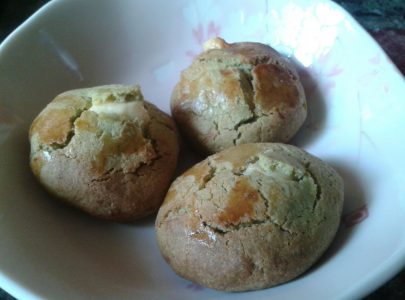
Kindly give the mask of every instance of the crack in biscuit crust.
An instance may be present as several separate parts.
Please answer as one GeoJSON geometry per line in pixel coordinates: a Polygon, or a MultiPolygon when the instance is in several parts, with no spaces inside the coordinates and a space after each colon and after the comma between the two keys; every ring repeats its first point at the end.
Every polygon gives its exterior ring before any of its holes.
{"type": "Polygon", "coordinates": [[[31,152],[31,168],[42,184],[52,193],[71,205],[76,206],[94,215],[113,220],[124,221],[144,216],[157,210],[169,185],[176,166],[179,148],[177,130],[171,118],[143,99],[139,87],[111,85],[65,92],[54,99],[39,115],[34,121],[30,130],[31,152]]]}
{"type": "Polygon", "coordinates": [[[303,123],[306,117],[306,102],[303,88],[298,78],[297,72],[288,60],[284,58],[273,49],[262,44],[254,43],[234,43],[222,48],[209,48],[194,60],[191,66],[182,72],[181,78],[172,93],[171,106],[173,116],[186,136],[203,152],[214,153],[229,147],[244,143],[259,142],[286,142],[296,133],[303,123]]]}
{"type": "Polygon", "coordinates": [[[162,253],[177,274],[200,284],[219,290],[238,291],[265,288],[290,280],[308,269],[320,256],[332,241],[339,224],[343,201],[343,189],[342,180],[336,172],[322,161],[291,145],[277,144],[245,144],[230,148],[207,158],[176,179],[172,184],[156,219],[156,228],[158,243],[162,253]]]}

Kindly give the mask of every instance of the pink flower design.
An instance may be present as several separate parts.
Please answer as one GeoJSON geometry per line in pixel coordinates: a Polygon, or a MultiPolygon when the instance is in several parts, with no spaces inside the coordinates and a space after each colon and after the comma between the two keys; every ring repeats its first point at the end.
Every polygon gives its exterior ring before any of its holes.
{"type": "Polygon", "coordinates": [[[368,209],[366,205],[364,205],[359,208],[344,216],[343,217],[342,221],[346,228],[352,227],[353,226],[361,222],[366,219],[369,215],[368,209]]]}
{"type": "Polygon", "coordinates": [[[371,70],[371,71],[360,76],[359,81],[360,83],[364,85],[368,83],[374,77],[379,74],[379,70],[375,69],[373,70],[371,70]]]}
{"type": "Polygon", "coordinates": [[[343,68],[340,67],[340,66],[336,64],[326,75],[327,76],[331,77],[336,76],[343,72],[343,68]]]}
{"type": "MultiPolygon", "coordinates": [[[[210,21],[205,27],[202,23],[198,23],[197,27],[192,29],[192,34],[195,41],[196,41],[200,48],[202,47],[204,42],[209,39],[212,38],[220,36],[221,30],[219,25],[212,21],[210,21]]],[[[193,59],[197,54],[192,50],[187,50],[185,54],[189,57],[193,59]]]]}
{"type": "Polygon", "coordinates": [[[199,23],[197,29],[193,29],[192,32],[194,37],[200,45],[202,44],[204,37],[203,27],[201,23],[199,23]]]}
{"type": "Polygon", "coordinates": [[[369,63],[375,65],[376,65],[380,63],[381,59],[379,54],[378,53],[367,61],[371,62],[369,63]]]}
{"type": "MultiPolygon", "coordinates": [[[[380,65],[381,61],[381,55],[378,53],[376,53],[373,57],[369,58],[368,61],[370,64],[371,65],[370,70],[369,72],[363,74],[359,77],[359,81],[362,85],[366,85],[375,77],[380,73],[380,67],[377,65],[380,65]]],[[[387,92],[387,91],[384,87],[384,91],[387,92]]]]}
{"type": "Polygon", "coordinates": [[[220,35],[220,27],[217,25],[212,21],[208,24],[208,31],[207,33],[208,37],[216,37],[220,35]]]}
{"type": "Polygon", "coordinates": [[[332,65],[331,57],[330,52],[326,54],[321,56],[318,60],[318,64],[323,67],[320,69],[316,69],[312,66],[308,68],[304,72],[300,72],[301,80],[304,76],[304,81],[306,81],[306,77],[312,77],[312,79],[309,86],[306,86],[307,97],[311,97],[314,92],[320,91],[323,93],[330,93],[336,86],[336,77],[341,75],[344,71],[343,67],[336,63],[332,65]]]}
{"type": "Polygon", "coordinates": [[[186,289],[190,289],[196,292],[204,290],[204,287],[200,285],[193,283],[189,283],[186,287],[188,288],[186,289]]]}

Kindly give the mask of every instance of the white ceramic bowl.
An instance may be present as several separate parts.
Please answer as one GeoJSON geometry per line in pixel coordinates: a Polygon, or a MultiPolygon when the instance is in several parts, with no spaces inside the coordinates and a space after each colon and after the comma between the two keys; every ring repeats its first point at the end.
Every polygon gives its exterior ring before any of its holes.
{"type": "Polygon", "coordinates": [[[53,1],[45,6],[9,36],[0,49],[0,286],[20,299],[266,299],[335,299],[358,298],[370,292],[403,268],[405,260],[405,201],[404,196],[405,168],[405,121],[404,80],[380,48],[350,16],[333,2],[320,0],[276,1],[248,1],[181,0],[175,1],[88,0],[84,1],[53,1]],[[28,167],[29,148],[27,131],[32,120],[55,95],[68,89],[114,83],[140,83],[147,99],[167,111],[171,91],[182,69],[190,63],[191,57],[200,51],[204,40],[219,34],[229,41],[257,41],[269,44],[299,62],[309,104],[309,119],[293,142],[334,165],[344,178],[346,187],[343,223],[332,246],[318,264],[303,276],[289,283],[266,290],[236,294],[216,292],[188,282],[175,275],[161,257],[156,244],[152,218],[130,225],[111,224],[98,221],[54,201],[36,182],[28,167]]]}

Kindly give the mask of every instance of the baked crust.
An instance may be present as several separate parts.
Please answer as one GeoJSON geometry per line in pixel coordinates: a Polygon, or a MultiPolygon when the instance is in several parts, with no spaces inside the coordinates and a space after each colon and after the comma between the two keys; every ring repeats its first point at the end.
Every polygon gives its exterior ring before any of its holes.
{"type": "Polygon", "coordinates": [[[159,211],[156,221],[157,240],[163,257],[178,275],[210,288],[227,291],[242,291],[266,288],[288,281],[300,275],[316,262],[332,241],[339,225],[343,202],[343,183],[339,175],[327,164],[302,150],[290,145],[264,143],[240,145],[210,156],[187,171],[173,182],[159,211]]]}
{"type": "Polygon", "coordinates": [[[128,221],[148,215],[157,211],[171,182],[177,163],[179,148],[177,130],[172,119],[152,104],[144,100],[139,87],[116,85],[110,85],[65,92],[55,98],[38,116],[32,123],[29,136],[31,144],[30,166],[33,172],[38,179],[50,192],[69,204],[79,208],[94,216],[115,221],[128,221]]]}
{"type": "Polygon", "coordinates": [[[214,153],[235,145],[257,142],[287,142],[298,130],[306,119],[307,111],[305,94],[297,72],[291,63],[272,48],[263,44],[250,42],[229,44],[219,38],[207,41],[204,53],[196,57],[191,66],[182,72],[181,77],[172,94],[171,103],[172,114],[180,129],[199,150],[206,153],[214,153]]]}

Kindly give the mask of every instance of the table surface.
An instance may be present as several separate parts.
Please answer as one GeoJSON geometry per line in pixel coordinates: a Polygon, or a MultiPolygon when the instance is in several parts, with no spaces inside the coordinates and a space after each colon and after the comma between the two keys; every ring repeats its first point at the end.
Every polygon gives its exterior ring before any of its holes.
{"type": "MultiPolygon", "coordinates": [[[[377,41],[382,47],[401,72],[405,75],[405,35],[405,0],[392,0],[388,1],[380,0],[365,0],[361,1],[353,0],[334,0],[351,13],[355,18],[377,41]]],[[[5,0],[0,2],[0,43],[12,31],[34,12],[48,1],[44,0],[27,0],[23,1],[5,0]]],[[[369,300],[386,299],[393,300],[405,299],[405,267],[399,274],[364,299],[369,300]]],[[[10,300],[15,299],[0,288],[0,300],[10,300]]]]}

